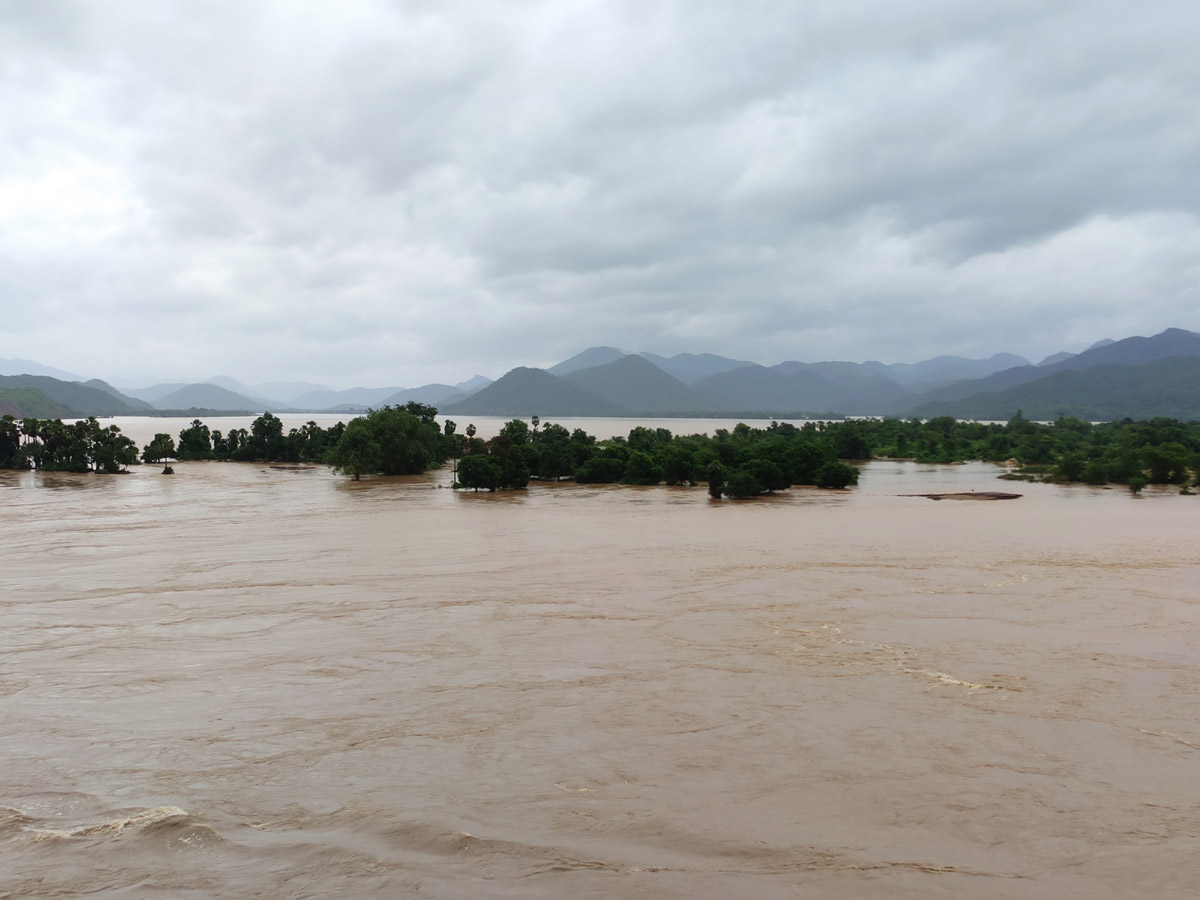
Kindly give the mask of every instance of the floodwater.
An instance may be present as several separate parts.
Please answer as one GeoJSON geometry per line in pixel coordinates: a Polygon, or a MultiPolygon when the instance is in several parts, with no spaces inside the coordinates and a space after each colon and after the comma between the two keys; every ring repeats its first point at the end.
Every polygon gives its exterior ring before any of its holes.
{"type": "Polygon", "coordinates": [[[183,463],[172,478],[147,465],[124,477],[0,472],[0,897],[187,898],[563,898],[1194,898],[1200,881],[1200,541],[1200,497],[996,482],[994,467],[872,462],[854,491],[795,490],[765,501],[710,503],[704,489],[540,485],[498,496],[447,490],[448,473],[354,483],[320,468],[290,470],[250,464],[183,463]],[[1017,501],[935,501],[900,493],[1017,490],[1017,501]]]}

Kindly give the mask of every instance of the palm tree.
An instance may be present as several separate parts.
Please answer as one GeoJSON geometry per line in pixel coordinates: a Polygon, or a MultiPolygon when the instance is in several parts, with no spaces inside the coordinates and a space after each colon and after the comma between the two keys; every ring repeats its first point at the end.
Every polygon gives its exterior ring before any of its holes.
{"type": "Polygon", "coordinates": [[[21,433],[24,438],[23,445],[26,449],[26,457],[35,469],[40,467],[41,452],[39,446],[30,446],[37,444],[42,432],[42,424],[37,418],[27,417],[21,420],[21,433]]]}

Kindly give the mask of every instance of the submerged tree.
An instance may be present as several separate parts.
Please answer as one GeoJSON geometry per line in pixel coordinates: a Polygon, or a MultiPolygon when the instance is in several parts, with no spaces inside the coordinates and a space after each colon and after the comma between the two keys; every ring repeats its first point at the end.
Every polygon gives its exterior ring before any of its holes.
{"type": "Polygon", "coordinates": [[[841,489],[858,483],[859,473],[857,468],[837,461],[827,463],[817,471],[814,482],[817,487],[836,489],[841,489]]]}
{"type": "Polygon", "coordinates": [[[201,460],[213,458],[213,437],[208,427],[202,423],[198,418],[191,422],[189,427],[180,432],[178,448],[180,460],[201,460]]]}
{"type": "Polygon", "coordinates": [[[418,474],[445,461],[447,444],[435,420],[436,408],[410,402],[403,408],[385,406],[378,410],[373,410],[349,423],[328,458],[330,464],[358,480],[365,474],[401,475],[418,474]]]}
{"type": "Polygon", "coordinates": [[[461,487],[472,489],[477,492],[480,488],[490,491],[495,491],[502,486],[504,475],[501,466],[487,455],[477,455],[473,454],[464,457],[460,462],[458,468],[458,482],[461,487]]]}
{"type": "Polygon", "coordinates": [[[379,471],[382,458],[382,451],[374,436],[371,426],[365,419],[355,418],[348,424],[330,458],[330,462],[335,469],[351,476],[356,481],[360,480],[362,475],[379,471]]]}
{"type": "Polygon", "coordinates": [[[162,462],[164,465],[163,474],[173,474],[173,470],[169,463],[171,459],[177,458],[177,450],[173,439],[169,434],[157,433],[149,444],[143,449],[142,458],[144,462],[153,463],[162,462]]]}
{"type": "Polygon", "coordinates": [[[18,456],[21,446],[21,435],[20,428],[12,415],[4,415],[0,420],[0,468],[7,469],[23,468],[24,466],[18,464],[18,456]]]}
{"type": "Polygon", "coordinates": [[[91,442],[91,458],[95,471],[110,474],[126,471],[124,467],[138,463],[138,450],[133,440],[121,433],[118,426],[112,424],[106,428],[99,425],[93,417],[86,421],[91,442]]]}
{"type": "Polygon", "coordinates": [[[18,424],[13,416],[4,416],[0,421],[0,468],[28,469],[33,468],[48,471],[116,473],[125,471],[125,467],[138,462],[137,446],[116,425],[102,426],[94,416],[70,423],[55,419],[27,419],[18,424]]]}

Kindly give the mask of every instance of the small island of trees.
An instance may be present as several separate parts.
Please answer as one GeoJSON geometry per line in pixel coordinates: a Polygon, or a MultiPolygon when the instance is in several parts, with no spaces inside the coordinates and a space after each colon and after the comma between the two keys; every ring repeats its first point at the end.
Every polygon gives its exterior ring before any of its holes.
{"type": "Polygon", "coordinates": [[[1124,484],[1137,493],[1147,484],[1172,484],[1191,494],[1200,461],[1200,424],[1165,418],[1095,424],[1064,416],[1049,424],[1026,421],[1019,413],[1006,423],[962,422],[946,416],[925,421],[892,419],[770,424],[760,429],[743,424],[708,435],[673,435],[667,428],[637,426],[626,435],[600,440],[584,431],[538,420],[510,419],[490,441],[477,437],[473,424],[460,434],[454,421],[438,425],[435,407],[411,402],[402,407],[385,407],[326,429],[311,421],[286,433],[279,418],[266,412],[249,427],[222,433],[195,419],[175,438],[162,432],[141,450],[114,425],[103,427],[94,417],[70,424],[54,419],[0,418],[0,468],[116,474],[139,462],[167,464],[173,460],[214,460],[327,465],[356,480],[373,475],[411,475],[452,463],[455,487],[472,492],[523,489],[533,480],[587,484],[706,485],[711,497],[751,498],[801,485],[837,490],[857,484],[859,470],[848,462],[888,457],[938,464],[974,460],[1008,463],[1011,471],[1006,477],[1094,484],[1124,484]]]}

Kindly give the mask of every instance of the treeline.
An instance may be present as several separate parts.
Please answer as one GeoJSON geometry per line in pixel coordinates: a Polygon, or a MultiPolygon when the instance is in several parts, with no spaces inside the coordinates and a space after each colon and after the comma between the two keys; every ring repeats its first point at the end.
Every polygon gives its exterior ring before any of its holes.
{"type": "Polygon", "coordinates": [[[357,478],[363,474],[415,474],[442,464],[458,441],[438,429],[436,408],[411,401],[404,407],[385,407],[346,423],[339,422],[327,429],[312,421],[285,432],[281,419],[268,412],[255,419],[249,429],[237,428],[223,434],[195,418],[177,437],[159,432],[142,450],[115,425],[103,427],[94,417],[70,424],[54,419],[0,417],[0,469],[34,469],[54,471],[118,473],[131,464],[195,460],[306,463],[326,464],[357,478]]]}
{"type": "Polygon", "coordinates": [[[146,462],[164,462],[170,460],[212,460],[326,464],[358,479],[364,474],[417,474],[444,463],[456,441],[441,432],[436,421],[437,408],[411,401],[403,407],[386,406],[350,421],[349,425],[340,421],[326,430],[313,421],[284,432],[282,420],[268,412],[256,418],[249,429],[212,430],[197,418],[179,433],[178,443],[168,434],[160,433],[145,447],[141,459],[146,462]]]}
{"type": "Polygon", "coordinates": [[[300,428],[290,429],[285,435],[281,420],[270,413],[264,413],[255,420],[249,429],[237,428],[226,433],[211,429],[197,418],[179,433],[178,444],[170,434],[158,433],[142,452],[142,461],[151,463],[172,460],[211,460],[257,462],[325,462],[330,451],[337,445],[346,426],[340,422],[326,430],[311,421],[300,428]]]}
{"type": "Polygon", "coordinates": [[[492,490],[523,487],[532,478],[551,480],[570,478],[580,483],[691,484],[706,482],[713,496],[751,497],[796,485],[841,488],[857,483],[858,470],[845,461],[890,458],[942,464],[974,460],[1008,463],[1016,468],[1009,477],[1066,483],[1123,484],[1136,492],[1147,484],[1176,484],[1187,494],[1200,478],[1200,423],[1162,417],[1095,424],[1066,416],[1048,424],[1029,421],[1019,413],[1006,423],[981,423],[941,417],[926,421],[893,419],[771,424],[763,429],[742,424],[707,435],[674,436],[665,428],[635,427],[627,437],[600,441],[580,430],[512,419],[491,442],[469,438],[458,466],[457,482],[463,487],[492,490]]]}
{"type": "Polygon", "coordinates": [[[491,441],[478,438],[473,424],[459,435],[456,423],[448,419],[439,429],[436,408],[410,401],[405,407],[386,407],[324,430],[313,421],[284,433],[280,419],[266,412],[249,427],[222,434],[196,419],[180,433],[178,443],[168,434],[157,434],[141,455],[144,462],[202,459],[326,464],[356,479],[369,474],[393,475],[416,474],[453,460],[456,486],[476,490],[521,489],[533,479],[601,483],[693,485],[706,483],[712,496],[752,497],[798,485],[841,488],[858,483],[858,470],[838,458],[861,458],[866,452],[860,442],[839,441],[836,426],[776,424],[764,430],[740,425],[731,430],[720,429],[713,435],[674,436],[665,428],[636,427],[627,436],[602,441],[578,428],[571,432],[559,425],[511,419],[491,441]]]}
{"type": "Polygon", "coordinates": [[[1094,424],[1077,418],[1061,416],[1049,425],[1026,420],[1020,412],[1006,423],[960,421],[948,416],[925,420],[885,420],[846,422],[837,427],[845,436],[858,434],[865,448],[877,457],[912,458],[922,462],[947,463],[968,460],[1003,462],[1015,460],[1019,467],[1014,477],[1067,483],[1124,484],[1136,491],[1147,484],[1179,484],[1187,488],[1196,483],[1200,458],[1200,422],[1185,422],[1164,416],[1138,422],[1129,418],[1118,421],[1094,424]]]}
{"type": "Polygon", "coordinates": [[[457,463],[457,484],[466,488],[491,490],[523,487],[533,478],[556,481],[567,477],[579,483],[601,483],[691,485],[707,483],[711,496],[752,497],[800,484],[839,489],[857,483],[859,470],[839,460],[839,447],[832,432],[814,423],[799,427],[786,423],[755,430],[742,423],[731,430],[719,429],[712,435],[675,436],[665,428],[636,427],[626,436],[599,441],[579,428],[571,431],[557,424],[542,425],[536,416],[530,425],[516,418],[505,424],[497,437],[487,442],[475,437],[470,426],[461,461],[457,463]]]}
{"type": "Polygon", "coordinates": [[[513,418],[489,441],[477,437],[473,424],[460,434],[454,421],[438,425],[436,408],[411,401],[403,407],[386,407],[326,429],[313,422],[285,431],[279,418],[266,412],[249,426],[222,433],[195,419],[177,437],[160,433],[141,451],[114,426],[102,427],[94,417],[70,424],[54,419],[0,417],[0,468],[116,472],[139,461],[216,460],[325,464],[350,476],[417,474],[453,461],[456,487],[487,491],[524,488],[532,479],[594,483],[693,485],[706,483],[711,496],[751,497],[801,484],[840,489],[857,483],[858,469],[846,462],[880,457],[942,463],[978,460],[1015,463],[1017,478],[1096,484],[1125,484],[1135,491],[1148,484],[1179,484],[1186,493],[1196,483],[1200,461],[1200,423],[1167,418],[1094,424],[1066,416],[1046,425],[1024,419],[1020,413],[1006,423],[977,423],[942,416],[927,421],[894,419],[772,424],[762,429],[742,424],[707,435],[674,436],[667,428],[635,427],[627,436],[601,440],[579,429],[513,418]]]}
{"type": "Polygon", "coordinates": [[[104,427],[93,417],[67,424],[55,418],[40,419],[34,418],[15,419],[11,414],[0,417],[0,469],[39,469],[47,471],[117,473],[138,461],[137,445],[114,425],[104,427]]]}

